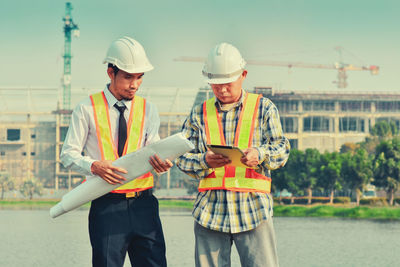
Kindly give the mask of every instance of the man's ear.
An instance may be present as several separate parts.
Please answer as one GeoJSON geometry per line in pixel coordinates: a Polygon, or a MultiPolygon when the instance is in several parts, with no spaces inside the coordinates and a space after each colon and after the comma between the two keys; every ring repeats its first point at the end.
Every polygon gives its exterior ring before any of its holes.
{"type": "Polygon", "coordinates": [[[243,79],[246,78],[247,74],[247,70],[243,70],[242,75],[243,79]]]}
{"type": "Polygon", "coordinates": [[[115,77],[115,74],[113,68],[109,67],[107,69],[107,73],[111,81],[113,81],[115,77]]]}

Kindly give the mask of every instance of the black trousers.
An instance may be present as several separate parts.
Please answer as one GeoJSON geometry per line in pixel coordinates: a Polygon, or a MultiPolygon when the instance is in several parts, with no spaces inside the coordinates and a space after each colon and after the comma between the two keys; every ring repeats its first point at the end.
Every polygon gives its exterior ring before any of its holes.
{"type": "Polygon", "coordinates": [[[161,223],[159,216],[158,200],[149,191],[142,195],[136,198],[125,198],[124,194],[107,194],[93,201],[89,213],[89,230],[90,240],[92,247],[92,261],[93,267],[123,267],[127,251],[133,267],[161,266],[166,266],[165,247],[165,243],[161,223]]]}

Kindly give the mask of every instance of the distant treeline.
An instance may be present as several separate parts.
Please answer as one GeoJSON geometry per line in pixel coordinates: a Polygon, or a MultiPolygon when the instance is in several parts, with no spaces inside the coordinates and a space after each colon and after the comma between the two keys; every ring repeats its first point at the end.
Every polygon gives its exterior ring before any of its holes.
{"type": "Polygon", "coordinates": [[[0,171],[0,199],[3,200],[4,198],[5,193],[9,191],[18,190],[21,194],[23,196],[26,198],[32,199],[34,195],[41,196],[43,191],[43,186],[39,179],[33,177],[29,179],[26,179],[19,184],[16,184],[14,179],[10,176],[8,172],[4,171],[0,171]]]}
{"type": "Polygon", "coordinates": [[[294,195],[299,196],[307,196],[307,203],[311,204],[312,196],[313,192],[319,192],[323,194],[329,195],[329,202],[333,203],[335,191],[346,191],[355,192],[357,205],[359,205],[362,192],[369,183],[385,191],[387,195],[387,200],[390,205],[394,205],[394,194],[398,190],[400,182],[400,140],[399,131],[396,125],[392,122],[381,121],[374,125],[370,131],[371,135],[362,142],[358,143],[347,143],[342,146],[339,152],[327,152],[321,153],[316,149],[307,149],[303,151],[292,149],[287,164],[283,167],[272,172],[272,186],[273,191],[279,191],[286,189],[294,195]]]}

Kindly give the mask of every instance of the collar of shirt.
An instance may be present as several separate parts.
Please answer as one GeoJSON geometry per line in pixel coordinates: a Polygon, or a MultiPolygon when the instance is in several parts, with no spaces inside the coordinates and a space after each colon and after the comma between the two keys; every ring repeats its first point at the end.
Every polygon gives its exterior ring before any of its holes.
{"type": "Polygon", "coordinates": [[[119,103],[116,105],[120,106],[125,105],[125,108],[126,106],[128,112],[126,113],[130,114],[131,102],[133,100],[124,100],[124,99],[120,101],[116,99],[109,89],[109,84],[107,84],[105,89],[104,90],[104,94],[108,103],[109,107],[109,108],[113,107],[116,109],[114,106],[114,104],[119,103]]]}
{"type": "Polygon", "coordinates": [[[217,97],[215,97],[215,104],[219,112],[226,112],[232,110],[232,109],[237,107],[243,104],[243,102],[244,98],[247,93],[246,91],[242,89],[241,97],[240,97],[239,101],[238,101],[227,110],[223,110],[222,107],[223,104],[219,101],[217,97]]]}

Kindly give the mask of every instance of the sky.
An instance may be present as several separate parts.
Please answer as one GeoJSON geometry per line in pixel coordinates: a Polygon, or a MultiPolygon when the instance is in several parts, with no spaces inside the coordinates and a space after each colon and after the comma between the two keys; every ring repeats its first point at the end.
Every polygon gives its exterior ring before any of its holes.
{"type": "MultiPolygon", "coordinates": [[[[72,20],[80,27],[80,37],[72,39],[72,88],[103,88],[108,79],[103,61],[108,47],[113,40],[125,35],[135,38],[143,45],[149,58],[155,69],[146,74],[142,86],[190,88],[206,87],[201,72],[203,65],[197,62],[178,62],[173,59],[182,56],[206,57],[210,49],[220,42],[228,42],[237,47],[245,59],[254,60],[313,63],[332,65],[341,59],[336,47],[342,47],[342,62],[359,66],[378,65],[380,69],[379,75],[372,75],[367,71],[348,71],[347,89],[338,89],[334,82],[337,78],[337,70],[291,68],[247,65],[248,75],[243,87],[266,86],[279,90],[302,91],[395,91],[400,89],[398,75],[400,60],[400,2],[395,0],[338,0],[334,1],[308,0],[251,0],[247,1],[227,0],[157,0],[138,1],[118,0],[109,1],[95,0],[73,0],[72,20]]],[[[63,64],[64,35],[62,18],[65,14],[65,1],[53,0],[17,0],[0,2],[0,54],[2,62],[0,66],[0,87],[61,87],[63,64]]]]}

